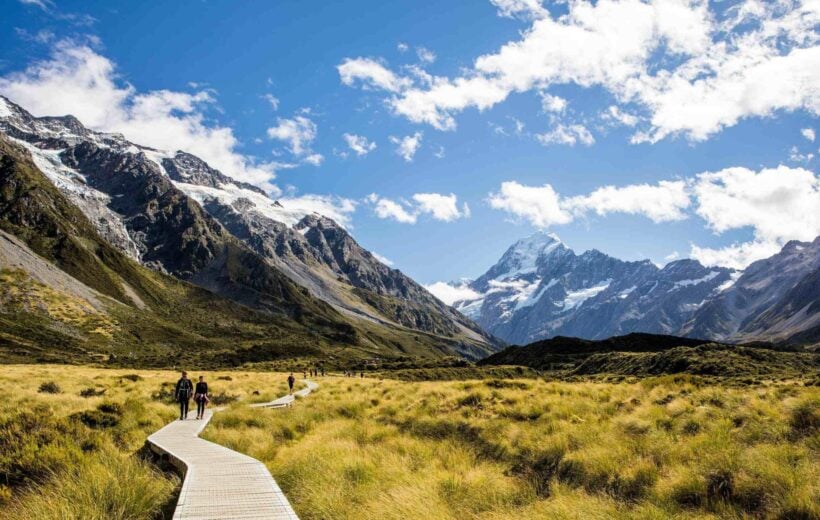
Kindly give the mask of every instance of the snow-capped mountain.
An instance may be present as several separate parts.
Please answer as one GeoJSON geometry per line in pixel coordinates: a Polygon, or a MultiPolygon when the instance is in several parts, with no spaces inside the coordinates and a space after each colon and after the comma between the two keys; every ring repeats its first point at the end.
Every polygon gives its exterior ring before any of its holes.
{"type": "Polygon", "coordinates": [[[787,243],[780,252],[769,258],[752,263],[732,285],[719,293],[699,309],[681,331],[685,334],[722,340],[750,340],[754,339],[775,340],[787,340],[796,335],[820,327],[820,236],[812,242],[791,241],[787,243]]]}
{"type": "Polygon", "coordinates": [[[592,249],[578,255],[553,234],[539,232],[512,245],[495,265],[481,277],[463,286],[477,293],[475,297],[455,302],[454,306],[493,334],[510,342],[521,344],[559,335],[598,339],[637,331],[668,334],[676,333],[702,305],[729,283],[734,273],[731,269],[716,267],[708,268],[693,260],[680,260],[659,268],[650,261],[626,262],[592,249]]]}
{"type": "Polygon", "coordinates": [[[189,153],[162,151],[128,142],[122,135],[102,133],[87,129],[75,117],[35,117],[0,95],[0,131],[29,152],[35,164],[62,193],[89,218],[103,238],[140,264],[191,282],[247,305],[264,306],[273,291],[277,300],[287,301],[285,289],[262,276],[285,277],[295,286],[366,327],[383,327],[428,333],[442,340],[442,349],[475,358],[495,348],[495,341],[467,318],[442,303],[406,275],[381,263],[331,219],[273,200],[262,189],[232,179],[189,153]],[[237,286],[237,270],[245,276],[237,286]]]}

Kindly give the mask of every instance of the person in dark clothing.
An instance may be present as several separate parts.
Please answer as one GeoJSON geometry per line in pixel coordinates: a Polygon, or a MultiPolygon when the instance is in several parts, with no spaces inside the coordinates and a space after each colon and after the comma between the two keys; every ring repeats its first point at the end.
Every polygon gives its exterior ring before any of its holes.
{"type": "Polygon", "coordinates": [[[288,378],[287,380],[289,388],[289,392],[292,396],[293,392],[293,388],[296,380],[293,374],[294,373],[291,373],[288,378]]]}
{"type": "Polygon", "coordinates": [[[176,384],[174,396],[180,406],[180,420],[185,420],[187,417],[190,399],[193,393],[193,384],[187,376],[187,372],[183,371],[180,378],[176,384]]]}
{"type": "Polygon", "coordinates": [[[200,376],[198,381],[195,387],[194,400],[197,404],[197,414],[196,419],[203,419],[206,406],[209,401],[208,388],[208,384],[204,381],[204,377],[200,376]]]}

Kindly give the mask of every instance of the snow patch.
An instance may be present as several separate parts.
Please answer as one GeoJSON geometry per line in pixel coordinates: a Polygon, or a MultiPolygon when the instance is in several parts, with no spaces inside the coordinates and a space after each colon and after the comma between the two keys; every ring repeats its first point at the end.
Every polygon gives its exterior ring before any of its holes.
{"type": "Polygon", "coordinates": [[[201,204],[210,199],[215,199],[226,205],[231,205],[240,199],[245,199],[254,205],[254,209],[264,216],[292,227],[307,215],[313,213],[304,209],[293,207],[289,208],[287,200],[277,203],[265,195],[247,189],[241,188],[233,184],[222,185],[218,188],[184,183],[180,182],[173,182],[177,187],[189,196],[201,204]]]}
{"type": "Polygon", "coordinates": [[[617,296],[621,299],[626,299],[631,293],[637,289],[637,286],[632,286],[622,291],[617,296]]]}
{"type": "Polygon", "coordinates": [[[720,275],[720,271],[712,271],[703,277],[698,279],[692,279],[682,280],[675,283],[671,290],[673,291],[681,288],[690,286],[694,285],[698,285],[709,281],[720,275]]]}
{"type": "Polygon", "coordinates": [[[612,281],[611,279],[607,279],[598,285],[576,291],[569,291],[562,303],[564,310],[570,310],[579,307],[587,300],[595,296],[608,288],[612,281]]]}
{"type": "Polygon", "coordinates": [[[12,116],[12,112],[11,109],[8,104],[4,98],[0,97],[0,117],[4,117],[3,118],[12,116]]]}

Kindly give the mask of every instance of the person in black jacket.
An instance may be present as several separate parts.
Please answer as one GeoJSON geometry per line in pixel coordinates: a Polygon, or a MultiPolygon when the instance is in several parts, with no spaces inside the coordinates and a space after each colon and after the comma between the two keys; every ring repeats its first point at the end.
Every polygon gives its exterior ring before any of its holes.
{"type": "Polygon", "coordinates": [[[180,420],[185,420],[187,417],[190,399],[193,393],[193,384],[187,376],[187,372],[183,371],[182,370],[181,377],[176,384],[175,391],[175,398],[180,405],[180,420]]]}
{"type": "Polygon", "coordinates": [[[197,404],[197,415],[196,419],[203,419],[206,406],[209,401],[208,388],[208,384],[204,381],[204,377],[200,376],[195,388],[194,399],[197,404]]]}
{"type": "Polygon", "coordinates": [[[292,372],[287,379],[288,384],[289,388],[289,394],[292,395],[293,393],[293,389],[295,381],[295,378],[292,372]]]}

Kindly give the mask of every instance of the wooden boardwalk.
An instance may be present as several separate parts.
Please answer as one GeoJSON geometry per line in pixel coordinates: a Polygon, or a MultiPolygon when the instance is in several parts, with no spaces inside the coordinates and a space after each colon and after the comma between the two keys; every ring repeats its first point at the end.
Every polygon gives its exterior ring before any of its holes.
{"type": "MultiPolygon", "coordinates": [[[[290,504],[263,463],[253,458],[198,437],[212,417],[213,412],[208,409],[203,420],[188,419],[184,421],[176,420],[148,437],[148,444],[154,452],[167,457],[169,461],[185,474],[173,519],[181,520],[250,519],[299,520],[290,504]]],[[[294,396],[286,396],[267,403],[262,403],[256,406],[280,407],[290,405],[294,400],[294,396]]],[[[319,386],[310,381],[305,381],[307,387],[295,393],[303,398],[319,386]]]]}

